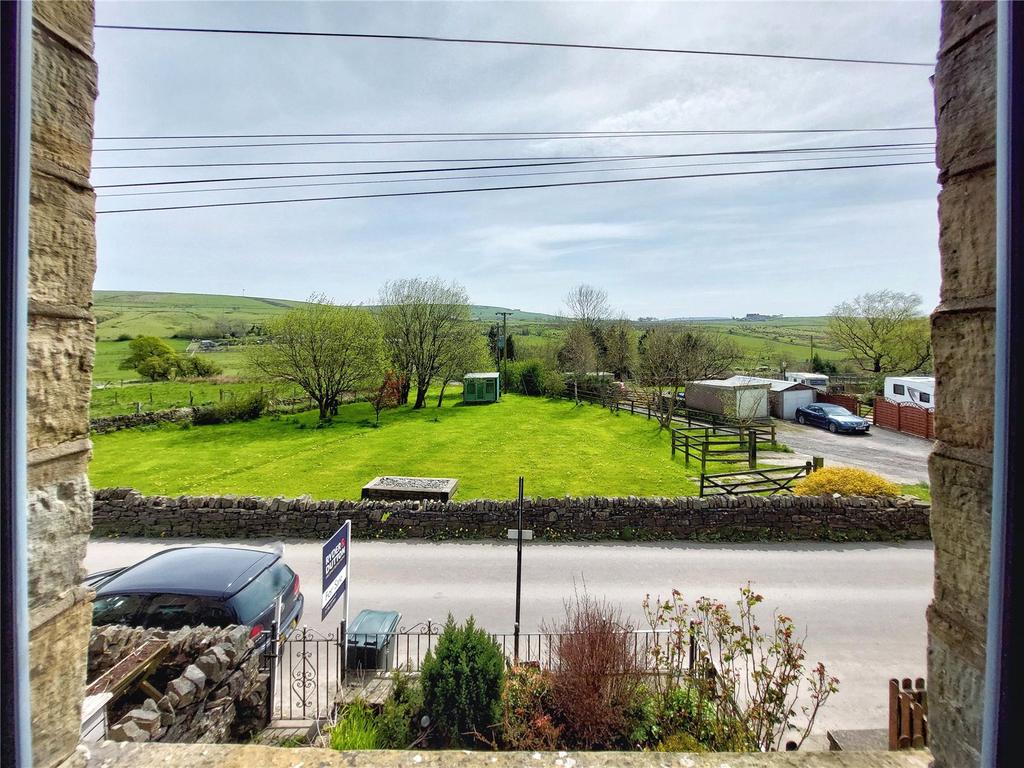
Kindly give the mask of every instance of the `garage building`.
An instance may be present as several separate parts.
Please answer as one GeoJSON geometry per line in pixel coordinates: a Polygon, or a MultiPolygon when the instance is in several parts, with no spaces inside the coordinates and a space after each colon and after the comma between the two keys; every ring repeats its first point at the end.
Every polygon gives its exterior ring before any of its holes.
{"type": "Polygon", "coordinates": [[[715,413],[731,412],[727,415],[738,415],[745,419],[766,418],[769,414],[774,418],[793,420],[797,408],[815,402],[816,389],[803,383],[747,376],[734,376],[723,380],[707,380],[695,382],[686,388],[686,401],[688,407],[715,413]],[[767,398],[763,393],[767,388],[767,398]]]}

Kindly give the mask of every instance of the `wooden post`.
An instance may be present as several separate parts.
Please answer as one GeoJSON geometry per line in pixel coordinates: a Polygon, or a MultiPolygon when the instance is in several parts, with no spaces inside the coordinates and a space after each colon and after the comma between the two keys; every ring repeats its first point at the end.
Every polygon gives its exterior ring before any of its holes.
{"type": "Polygon", "coordinates": [[[897,679],[890,679],[888,686],[889,701],[888,724],[888,747],[890,751],[896,751],[899,747],[898,743],[899,727],[898,719],[899,689],[899,685],[897,679]]]}
{"type": "Polygon", "coordinates": [[[189,392],[189,406],[192,406],[194,402],[194,397],[193,393],[190,389],[189,392]]]}
{"type": "Polygon", "coordinates": [[[747,433],[748,449],[748,461],[749,469],[755,469],[757,461],[757,431],[749,428],[747,433]]]}
{"type": "Polygon", "coordinates": [[[816,471],[824,467],[824,457],[816,456],[812,456],[812,467],[811,471],[816,471]]]}

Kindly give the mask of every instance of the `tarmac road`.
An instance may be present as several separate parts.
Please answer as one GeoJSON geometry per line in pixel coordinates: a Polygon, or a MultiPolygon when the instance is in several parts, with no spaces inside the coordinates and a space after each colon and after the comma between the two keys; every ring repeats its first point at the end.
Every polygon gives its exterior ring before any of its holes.
{"type": "MultiPolygon", "coordinates": [[[[886,687],[889,677],[916,677],[925,675],[926,653],[925,609],[932,597],[933,556],[931,543],[878,544],[788,543],[710,544],[692,542],[564,544],[528,542],[524,550],[522,625],[527,632],[561,615],[563,602],[577,587],[621,606],[624,616],[643,625],[641,602],[646,593],[666,595],[678,587],[690,601],[704,594],[731,602],[748,579],[764,597],[766,613],[775,608],[791,616],[808,635],[806,646],[811,663],[820,659],[841,679],[840,691],[822,712],[816,733],[823,734],[826,727],[879,728],[886,726],[886,687]]],[[[387,542],[355,540],[352,547],[351,618],[365,607],[402,611],[404,627],[426,620],[442,621],[450,611],[458,620],[474,614],[479,624],[493,632],[511,632],[514,618],[515,546],[510,542],[387,542]]],[[[320,541],[287,541],[284,558],[299,573],[306,598],[305,623],[319,630],[334,630],[341,613],[339,607],[324,626],[320,621],[320,541]]],[[[164,547],[216,542],[193,540],[96,540],[89,543],[86,565],[88,571],[131,564],[164,547]]],[[[232,542],[252,546],[267,546],[271,541],[232,542]]]]}

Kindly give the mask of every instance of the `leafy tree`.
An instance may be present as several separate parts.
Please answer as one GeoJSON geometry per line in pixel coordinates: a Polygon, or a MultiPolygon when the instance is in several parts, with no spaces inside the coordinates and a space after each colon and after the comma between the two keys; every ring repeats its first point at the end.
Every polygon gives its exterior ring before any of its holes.
{"type": "Polygon", "coordinates": [[[214,361],[206,357],[195,355],[189,356],[181,355],[176,357],[176,365],[179,376],[199,378],[215,376],[223,372],[222,367],[214,361]]]}
{"type": "Polygon", "coordinates": [[[636,334],[631,324],[627,320],[621,319],[612,323],[603,329],[604,365],[605,369],[614,374],[617,379],[623,380],[631,376],[635,362],[636,334]]]}
{"type": "Polygon", "coordinates": [[[120,370],[135,370],[141,375],[152,380],[158,380],[170,378],[177,370],[176,361],[177,353],[165,340],[152,336],[140,336],[129,342],[129,356],[123,359],[119,365],[120,370]]]}
{"type": "Polygon", "coordinates": [[[486,344],[476,325],[467,321],[453,328],[450,338],[438,367],[438,374],[441,384],[436,407],[441,408],[447,384],[453,380],[460,379],[467,373],[490,366],[490,360],[486,344]]]}
{"type": "Polygon", "coordinates": [[[325,420],[334,415],[343,394],[363,389],[381,374],[383,355],[380,327],[375,317],[365,309],[336,305],[325,296],[314,294],[307,303],[267,322],[268,342],[250,348],[250,363],[254,369],[268,378],[288,382],[301,387],[318,406],[320,419],[325,420]]]}
{"type": "Polygon", "coordinates": [[[834,344],[848,351],[856,362],[863,370],[874,373],[910,373],[924,370],[930,365],[931,357],[930,330],[927,318],[919,314],[921,299],[919,295],[886,290],[864,294],[834,307],[827,321],[827,334],[834,344]]]}
{"type": "Polygon", "coordinates": [[[416,392],[415,409],[424,407],[427,390],[452,354],[452,348],[463,342],[462,327],[471,321],[468,295],[463,287],[455,283],[446,283],[438,278],[411,278],[386,283],[381,289],[379,296],[380,314],[385,342],[393,363],[410,382],[415,382],[416,392]]]}
{"type": "Polygon", "coordinates": [[[838,373],[837,366],[832,361],[824,359],[817,353],[812,356],[811,363],[811,372],[829,375],[838,373]]]}

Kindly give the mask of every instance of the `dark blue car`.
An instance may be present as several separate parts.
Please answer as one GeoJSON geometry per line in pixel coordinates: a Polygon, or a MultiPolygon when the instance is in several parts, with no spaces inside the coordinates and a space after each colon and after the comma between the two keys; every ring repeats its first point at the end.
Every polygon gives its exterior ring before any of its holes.
{"type": "Polygon", "coordinates": [[[132,566],[94,574],[85,581],[97,590],[93,607],[93,625],[114,624],[174,630],[187,626],[205,625],[212,627],[243,625],[250,627],[252,638],[270,630],[280,607],[280,631],[284,631],[300,622],[304,604],[298,575],[283,563],[279,553],[237,547],[197,546],[164,550],[132,566]]]}
{"type": "Polygon", "coordinates": [[[869,421],[853,414],[846,408],[838,405],[826,403],[817,403],[797,408],[795,414],[797,423],[808,424],[827,428],[830,432],[867,433],[871,425],[869,421]]]}

